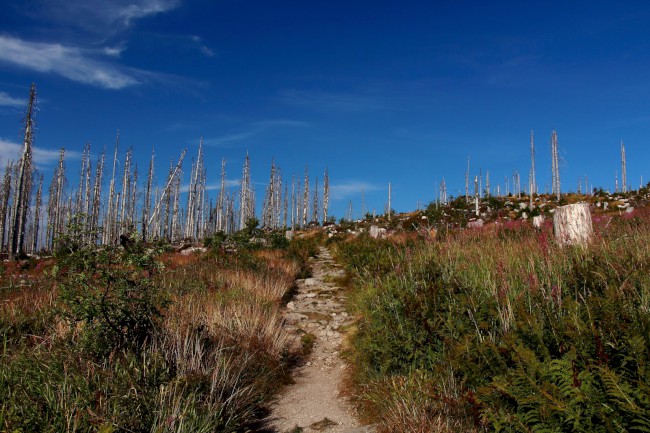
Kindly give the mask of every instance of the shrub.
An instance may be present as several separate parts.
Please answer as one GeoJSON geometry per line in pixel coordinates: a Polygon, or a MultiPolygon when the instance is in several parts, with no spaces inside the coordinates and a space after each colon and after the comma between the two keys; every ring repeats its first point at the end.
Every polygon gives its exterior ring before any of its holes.
{"type": "Polygon", "coordinates": [[[161,309],[166,302],[162,293],[153,283],[152,278],[159,268],[158,262],[154,260],[153,251],[147,251],[142,243],[137,241],[125,249],[109,245],[100,247],[79,241],[84,237],[71,227],[67,235],[59,241],[61,246],[57,255],[58,263],[54,272],[64,309],[64,315],[72,322],[73,327],[77,323],[83,324],[84,343],[90,349],[100,355],[106,355],[116,348],[126,347],[138,350],[150,336],[161,317],[161,309]]]}

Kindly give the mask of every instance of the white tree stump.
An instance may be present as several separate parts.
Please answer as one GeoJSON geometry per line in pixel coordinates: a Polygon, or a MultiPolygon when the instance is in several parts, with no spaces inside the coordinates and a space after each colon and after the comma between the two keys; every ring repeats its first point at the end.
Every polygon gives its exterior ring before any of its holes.
{"type": "Polygon", "coordinates": [[[541,228],[545,220],[544,216],[543,215],[533,216],[533,227],[538,228],[538,229],[541,228]]]}
{"type": "Polygon", "coordinates": [[[589,243],[593,235],[592,220],[588,203],[576,203],[556,208],[553,221],[554,231],[556,239],[560,245],[585,245],[589,243]]]}
{"type": "Polygon", "coordinates": [[[372,225],[369,230],[369,233],[370,237],[377,239],[378,238],[382,238],[386,236],[386,234],[387,230],[376,225],[372,225]]]}

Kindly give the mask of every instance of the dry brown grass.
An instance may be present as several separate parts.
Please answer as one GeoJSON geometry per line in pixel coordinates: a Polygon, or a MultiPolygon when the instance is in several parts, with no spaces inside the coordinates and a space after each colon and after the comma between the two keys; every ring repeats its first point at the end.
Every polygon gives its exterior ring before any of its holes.
{"type": "Polygon", "coordinates": [[[378,429],[379,433],[472,433],[477,431],[472,424],[470,414],[457,405],[458,397],[457,392],[459,388],[457,384],[453,383],[441,390],[425,374],[417,372],[409,376],[394,376],[388,377],[367,387],[368,392],[362,393],[361,398],[372,402],[375,410],[381,414],[378,429]]]}
{"type": "Polygon", "coordinates": [[[42,312],[50,310],[54,307],[57,298],[56,291],[51,287],[39,287],[36,285],[25,285],[16,287],[3,293],[0,299],[0,314],[7,322],[12,322],[23,316],[35,316],[42,312]]]}

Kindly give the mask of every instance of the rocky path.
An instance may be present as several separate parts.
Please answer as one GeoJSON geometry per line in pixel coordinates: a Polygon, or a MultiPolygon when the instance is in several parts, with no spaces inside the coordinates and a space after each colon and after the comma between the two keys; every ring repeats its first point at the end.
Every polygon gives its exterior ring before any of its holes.
{"type": "Polygon", "coordinates": [[[297,281],[298,291],[293,300],[287,304],[285,315],[286,328],[295,336],[297,345],[306,340],[313,340],[313,349],[305,364],[297,368],[292,375],[296,383],[288,386],[271,409],[270,425],[273,431],[280,433],[293,433],[323,431],[329,433],[370,433],[375,431],[370,427],[363,426],[355,419],[353,410],[346,398],[340,395],[340,387],[346,366],[340,356],[341,347],[343,336],[340,331],[352,321],[345,309],[345,296],[341,287],[336,284],[337,279],[344,275],[344,270],[332,260],[329,251],[322,247],[317,258],[311,260],[312,278],[297,281]]]}

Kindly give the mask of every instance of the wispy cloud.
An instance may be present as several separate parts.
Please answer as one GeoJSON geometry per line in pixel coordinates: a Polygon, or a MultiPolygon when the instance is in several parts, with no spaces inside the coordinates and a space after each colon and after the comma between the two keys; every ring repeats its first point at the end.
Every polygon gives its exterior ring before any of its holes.
{"type": "Polygon", "coordinates": [[[181,0],[113,0],[109,1],[103,0],[41,0],[30,12],[40,18],[63,26],[76,28],[92,34],[98,35],[104,39],[123,31],[132,26],[136,20],[164,13],[177,8],[180,4],[181,0]]]}
{"type": "Polygon", "coordinates": [[[384,186],[379,185],[368,182],[358,181],[349,181],[330,185],[330,195],[333,200],[340,200],[355,196],[360,196],[363,191],[368,192],[385,190],[384,186]]]}
{"type": "Polygon", "coordinates": [[[206,56],[207,57],[213,57],[215,56],[215,52],[210,48],[206,45],[203,42],[202,38],[196,35],[191,35],[191,39],[196,45],[202,54],[206,56]]]}
{"type": "Polygon", "coordinates": [[[5,92],[0,92],[0,106],[11,107],[17,108],[22,107],[26,105],[26,101],[23,100],[18,98],[15,98],[11,96],[5,92]]]}
{"type": "Polygon", "coordinates": [[[30,42],[15,38],[0,35],[0,61],[16,66],[45,73],[53,73],[81,83],[112,89],[120,89],[141,83],[135,76],[138,71],[132,70],[130,74],[126,68],[122,68],[102,59],[105,55],[103,50],[89,50],[58,44],[30,42]]]}
{"type": "Polygon", "coordinates": [[[375,96],[369,95],[350,93],[342,93],[315,91],[285,90],[279,94],[280,101],[289,105],[317,110],[336,111],[367,111],[385,109],[387,106],[384,101],[375,96]]]}
{"type": "MultiPolygon", "coordinates": [[[[21,158],[22,145],[0,138],[0,169],[4,169],[6,162],[10,160],[17,161],[21,158]]],[[[49,166],[57,162],[60,155],[60,150],[45,149],[35,146],[34,145],[33,150],[34,163],[37,165],[49,166]]],[[[80,156],[78,152],[72,151],[66,151],[66,159],[78,159],[80,156]]]]}
{"type": "Polygon", "coordinates": [[[223,146],[228,145],[246,140],[263,133],[268,130],[273,128],[290,127],[307,127],[311,124],[305,122],[287,119],[272,119],[270,120],[258,121],[250,124],[245,130],[224,135],[219,137],[207,138],[203,141],[206,145],[215,146],[223,146]]]}

